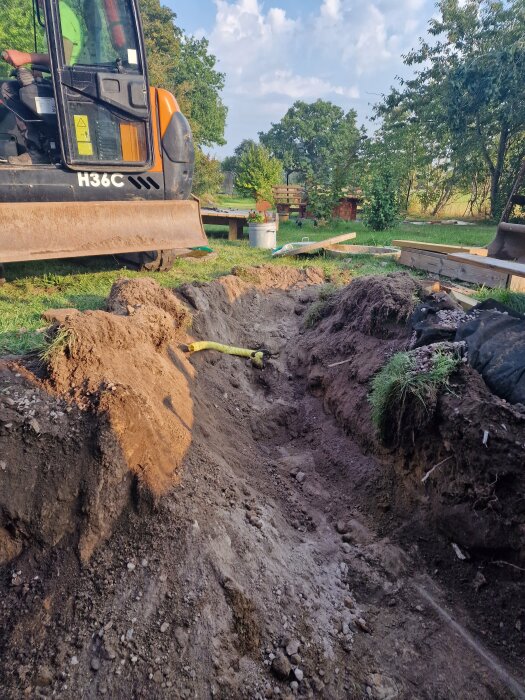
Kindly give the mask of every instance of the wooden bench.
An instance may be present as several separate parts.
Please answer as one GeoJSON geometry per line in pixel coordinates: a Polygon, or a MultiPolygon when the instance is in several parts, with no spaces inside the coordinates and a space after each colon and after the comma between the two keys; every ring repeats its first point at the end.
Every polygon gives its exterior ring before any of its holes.
{"type": "Polygon", "coordinates": [[[291,212],[297,212],[302,219],[306,213],[306,196],[304,187],[300,185],[281,185],[273,187],[273,195],[278,214],[281,220],[285,221],[289,220],[291,212]]]}

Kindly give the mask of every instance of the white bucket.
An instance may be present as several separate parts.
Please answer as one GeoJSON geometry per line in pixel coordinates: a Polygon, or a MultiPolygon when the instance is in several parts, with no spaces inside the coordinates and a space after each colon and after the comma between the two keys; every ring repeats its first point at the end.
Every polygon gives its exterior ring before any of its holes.
{"type": "Polygon", "coordinates": [[[277,226],[276,222],[268,222],[259,224],[251,223],[249,225],[249,245],[252,247],[271,250],[277,247],[277,226]]]}

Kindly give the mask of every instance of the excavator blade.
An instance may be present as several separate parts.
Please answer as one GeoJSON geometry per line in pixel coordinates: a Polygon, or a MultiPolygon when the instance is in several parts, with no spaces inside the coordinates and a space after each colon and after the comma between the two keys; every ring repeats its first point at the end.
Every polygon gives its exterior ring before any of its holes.
{"type": "Polygon", "coordinates": [[[488,255],[503,260],[508,260],[521,262],[525,262],[525,225],[507,223],[503,222],[499,224],[496,237],[488,247],[488,255]]]}
{"type": "Polygon", "coordinates": [[[0,263],[65,258],[199,247],[208,243],[204,230],[198,200],[152,201],[17,203],[0,203],[0,263]]]}

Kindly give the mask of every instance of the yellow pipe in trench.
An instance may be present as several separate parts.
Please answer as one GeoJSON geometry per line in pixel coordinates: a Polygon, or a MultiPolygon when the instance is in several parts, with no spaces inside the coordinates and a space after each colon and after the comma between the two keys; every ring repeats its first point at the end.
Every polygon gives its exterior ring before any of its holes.
{"type": "Polygon", "coordinates": [[[251,359],[253,365],[259,369],[264,369],[268,353],[263,350],[254,350],[230,346],[210,341],[198,341],[186,346],[189,353],[199,352],[205,350],[213,350],[225,354],[251,359]]]}

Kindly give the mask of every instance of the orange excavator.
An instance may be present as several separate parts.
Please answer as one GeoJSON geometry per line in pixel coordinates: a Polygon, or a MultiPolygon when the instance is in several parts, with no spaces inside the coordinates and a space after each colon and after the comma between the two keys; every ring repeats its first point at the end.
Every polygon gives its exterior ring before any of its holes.
{"type": "Polygon", "coordinates": [[[143,33],[137,0],[19,0],[31,4],[36,38],[38,28],[45,36],[47,53],[41,56],[41,63],[15,69],[2,90],[0,109],[0,263],[113,254],[119,255],[136,266],[152,270],[168,269],[179,252],[207,245],[198,201],[191,194],[195,155],[191,130],[172,93],[149,86],[143,33]],[[28,148],[20,134],[30,130],[33,145],[38,147],[38,158],[23,157],[28,148]]]}

